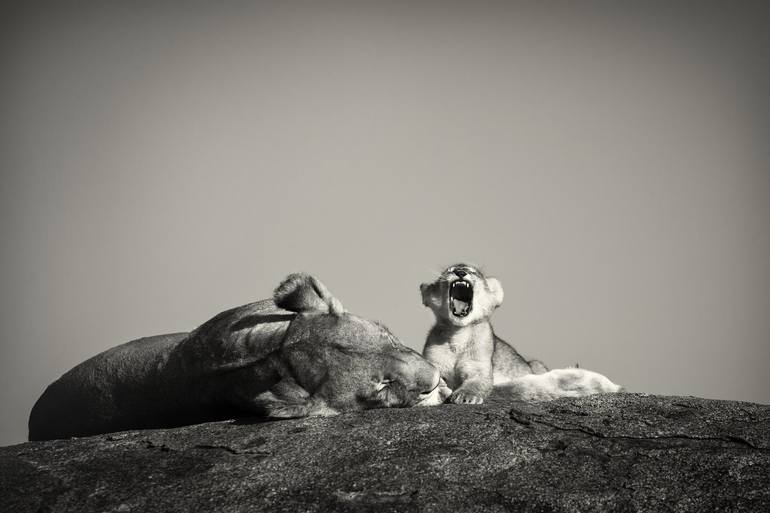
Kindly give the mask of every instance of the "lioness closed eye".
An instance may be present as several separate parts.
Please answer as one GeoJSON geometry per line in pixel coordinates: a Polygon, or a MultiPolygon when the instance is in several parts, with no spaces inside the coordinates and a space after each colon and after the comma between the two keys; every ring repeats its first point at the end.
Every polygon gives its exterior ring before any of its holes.
{"type": "Polygon", "coordinates": [[[604,392],[617,392],[621,388],[602,375],[582,369],[558,369],[549,371],[541,361],[524,359],[515,349],[495,334],[490,319],[493,313],[502,303],[504,295],[501,283],[495,278],[487,277],[476,267],[466,264],[457,264],[446,268],[435,281],[421,284],[422,302],[435,314],[435,323],[429,332],[422,355],[439,369],[442,377],[453,391],[449,400],[454,403],[481,403],[495,387],[503,387],[520,398],[531,400],[542,400],[568,396],[578,396],[604,392]]]}

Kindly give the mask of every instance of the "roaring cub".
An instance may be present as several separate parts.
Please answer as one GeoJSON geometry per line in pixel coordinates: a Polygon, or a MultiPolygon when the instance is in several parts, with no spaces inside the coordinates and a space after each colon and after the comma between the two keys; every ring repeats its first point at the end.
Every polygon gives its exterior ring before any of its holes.
{"type": "Polygon", "coordinates": [[[503,287],[496,278],[485,277],[479,269],[467,264],[449,266],[434,282],[421,284],[422,302],[434,312],[436,323],[429,332],[422,355],[439,369],[442,377],[453,391],[449,400],[454,403],[473,404],[482,403],[494,387],[502,387],[524,400],[544,400],[567,396],[579,396],[603,392],[617,392],[620,388],[602,375],[582,369],[558,369],[550,371],[538,360],[526,360],[511,346],[495,335],[490,320],[492,312],[503,303],[503,287]]]}
{"type": "Polygon", "coordinates": [[[278,418],[333,415],[346,410],[435,405],[443,403],[449,393],[437,370],[416,352],[404,345],[382,325],[348,313],[316,277],[305,274],[293,274],[286,278],[275,291],[272,298],[231,309],[217,315],[192,332],[147,337],[112,348],[81,363],[49,386],[33,407],[29,421],[29,440],[38,440],[82,436],[129,429],[170,427],[255,414],[278,418]]]}

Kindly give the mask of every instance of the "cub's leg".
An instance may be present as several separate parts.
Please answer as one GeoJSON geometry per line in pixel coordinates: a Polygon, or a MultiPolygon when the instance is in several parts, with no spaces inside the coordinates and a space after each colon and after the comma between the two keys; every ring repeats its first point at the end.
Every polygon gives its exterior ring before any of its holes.
{"type": "Polygon", "coordinates": [[[273,418],[296,418],[312,416],[328,416],[339,415],[339,411],[329,406],[326,401],[318,397],[312,396],[303,401],[286,401],[276,396],[270,392],[266,392],[256,399],[262,406],[267,416],[273,418]]]}
{"type": "Polygon", "coordinates": [[[452,403],[459,404],[481,404],[491,391],[493,386],[492,367],[490,360],[464,360],[457,363],[456,370],[457,375],[461,384],[452,394],[449,399],[452,403]]]}
{"type": "Polygon", "coordinates": [[[545,401],[563,397],[581,397],[594,394],[605,393],[616,393],[622,391],[622,387],[617,385],[601,374],[583,369],[569,368],[567,369],[555,369],[542,374],[532,374],[514,379],[501,389],[512,396],[524,401],[545,401]]]}

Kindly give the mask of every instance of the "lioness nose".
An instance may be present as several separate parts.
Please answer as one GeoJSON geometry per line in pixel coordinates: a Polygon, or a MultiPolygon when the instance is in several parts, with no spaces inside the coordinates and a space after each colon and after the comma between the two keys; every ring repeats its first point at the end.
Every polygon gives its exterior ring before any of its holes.
{"type": "Polygon", "coordinates": [[[458,277],[462,278],[466,276],[467,274],[467,272],[463,270],[458,269],[453,271],[458,277]]]}

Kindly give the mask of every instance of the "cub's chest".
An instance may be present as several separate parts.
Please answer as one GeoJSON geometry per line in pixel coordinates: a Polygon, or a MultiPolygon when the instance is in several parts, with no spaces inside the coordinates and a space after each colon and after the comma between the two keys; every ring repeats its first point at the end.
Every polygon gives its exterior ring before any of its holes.
{"type": "Polygon", "coordinates": [[[451,388],[456,380],[458,367],[465,363],[472,362],[491,362],[493,347],[493,343],[491,330],[469,328],[449,333],[437,329],[429,335],[423,354],[439,371],[451,388]]]}

